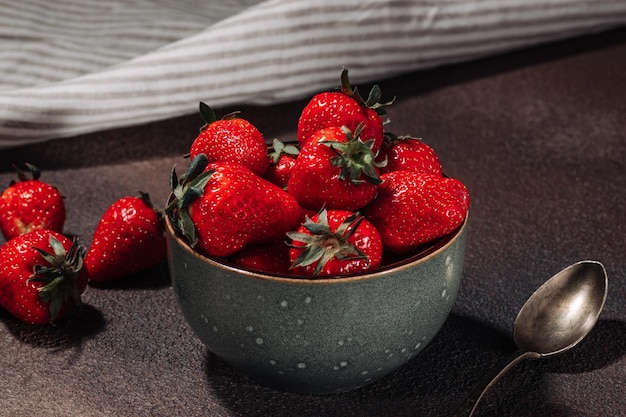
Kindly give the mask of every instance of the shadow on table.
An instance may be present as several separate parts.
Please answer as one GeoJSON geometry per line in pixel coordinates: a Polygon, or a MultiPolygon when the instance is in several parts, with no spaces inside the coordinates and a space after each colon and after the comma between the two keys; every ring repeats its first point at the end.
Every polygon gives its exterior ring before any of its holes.
{"type": "Polygon", "coordinates": [[[78,312],[61,320],[54,324],[34,325],[21,322],[13,317],[5,309],[0,309],[0,320],[14,337],[22,342],[30,345],[34,347],[41,347],[60,351],[80,347],[84,341],[93,337],[103,330],[106,324],[106,320],[100,311],[92,306],[87,304],[83,304],[78,312]]]}
{"type": "MultiPolygon", "coordinates": [[[[556,417],[594,417],[599,414],[585,414],[583,410],[573,408],[567,405],[568,400],[564,397],[556,400],[546,397],[547,390],[560,390],[560,385],[549,387],[545,377],[549,374],[577,374],[590,372],[604,368],[621,360],[626,354],[626,340],[623,336],[626,332],[626,322],[614,320],[600,320],[588,336],[577,346],[571,350],[562,354],[540,360],[525,361],[507,375],[491,389],[479,405],[476,417],[498,416],[525,417],[547,416],[556,417]]],[[[593,393],[584,399],[592,410],[600,407],[592,403],[602,400],[593,397],[593,393]]],[[[614,392],[619,392],[617,386],[614,392]]]]}
{"type": "MultiPolygon", "coordinates": [[[[307,416],[382,416],[391,417],[412,416],[449,416],[464,397],[486,374],[488,370],[516,349],[510,336],[469,318],[452,314],[436,338],[413,360],[390,375],[371,385],[349,393],[324,396],[311,396],[286,393],[261,386],[234,370],[214,355],[209,354],[205,365],[209,387],[220,401],[236,415],[249,417],[260,416],[276,417],[307,416]]],[[[545,373],[582,373],[605,367],[621,359],[626,353],[626,339],[621,336],[626,333],[626,323],[617,321],[600,321],[586,340],[569,353],[539,361],[526,361],[506,375],[485,397],[477,410],[481,416],[513,416],[528,417],[540,415],[559,417],[581,416],[580,410],[573,411],[559,404],[553,404],[546,398],[542,378],[545,373]]]]}
{"type": "Polygon", "coordinates": [[[171,281],[167,262],[165,261],[156,266],[148,269],[136,274],[118,279],[102,282],[90,282],[89,286],[96,289],[119,290],[153,289],[156,290],[171,286],[171,281]]]}

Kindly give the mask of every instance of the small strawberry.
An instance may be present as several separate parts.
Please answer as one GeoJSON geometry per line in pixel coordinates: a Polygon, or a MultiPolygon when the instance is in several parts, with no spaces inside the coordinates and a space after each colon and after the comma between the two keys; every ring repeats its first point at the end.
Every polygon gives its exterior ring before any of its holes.
{"type": "Polygon", "coordinates": [[[166,244],[161,214],[154,208],[147,193],[140,193],[140,197],[122,197],[107,208],[97,226],[90,246],[85,259],[85,265],[89,272],[89,280],[93,282],[109,281],[132,275],[155,266],[164,260],[166,255],[166,244]]]}
{"type": "Polygon", "coordinates": [[[166,213],[171,217],[173,225],[181,235],[187,239],[191,246],[206,254],[221,257],[227,257],[251,245],[273,241],[284,237],[285,233],[298,226],[301,216],[301,209],[295,199],[283,189],[261,178],[245,167],[236,163],[222,161],[209,164],[205,154],[200,154],[193,159],[186,174],[180,181],[173,169],[170,181],[174,198],[166,209],[166,213]]]}
{"type": "Polygon", "coordinates": [[[289,254],[291,248],[282,240],[247,247],[233,255],[230,260],[236,264],[252,270],[276,274],[291,274],[290,267],[291,266],[289,254]]]}
{"type": "Polygon", "coordinates": [[[85,248],[75,240],[70,239],[56,232],[48,230],[36,230],[11,239],[0,248],[0,305],[18,319],[29,324],[43,324],[53,322],[66,315],[81,302],[81,295],[87,284],[87,271],[82,267],[85,248]]]}
{"type": "Polygon", "coordinates": [[[383,248],[380,235],[373,225],[357,213],[341,210],[328,210],[324,209],[311,218],[307,218],[304,224],[295,232],[287,233],[293,241],[291,245],[290,256],[293,272],[299,275],[310,276],[342,276],[376,269],[380,266],[383,248]]]}
{"type": "Polygon", "coordinates": [[[299,150],[296,146],[289,144],[285,144],[278,139],[274,139],[272,147],[273,149],[269,154],[269,166],[263,177],[267,180],[284,189],[288,184],[288,180],[296,160],[299,150]]]}
{"type": "Polygon", "coordinates": [[[58,189],[40,180],[40,172],[34,165],[26,164],[31,176],[16,167],[19,181],[13,181],[10,185],[0,196],[0,229],[6,240],[34,230],[47,229],[62,233],[66,217],[66,211],[63,198],[58,189]]]}
{"type": "Polygon", "coordinates": [[[237,162],[247,167],[257,175],[262,176],[267,169],[269,162],[267,156],[267,146],[261,132],[248,121],[237,116],[237,112],[228,114],[218,121],[213,110],[207,104],[200,102],[200,112],[206,123],[201,129],[200,133],[192,143],[189,155],[192,160],[199,154],[205,154],[210,162],[221,161],[237,162]]]}
{"type": "Polygon", "coordinates": [[[301,150],[292,171],[288,184],[288,190],[303,208],[318,211],[323,207],[330,209],[338,209],[355,211],[367,205],[376,195],[377,186],[381,181],[379,177],[378,170],[381,164],[375,162],[376,154],[372,151],[373,140],[362,142],[360,138],[360,124],[354,134],[346,127],[332,127],[320,130],[315,133],[301,150]]]}
{"type": "Polygon", "coordinates": [[[378,151],[382,145],[384,137],[383,120],[385,113],[384,107],[392,103],[379,103],[381,92],[378,86],[373,86],[366,101],[363,99],[356,88],[351,87],[348,77],[348,69],[343,69],[341,76],[341,91],[323,92],[316,95],[308,102],[301,113],[298,123],[298,140],[302,148],[312,135],[317,131],[324,128],[345,126],[352,131],[362,124],[362,137],[364,141],[374,139],[373,150],[378,151]]]}
{"type": "Polygon", "coordinates": [[[383,183],[379,186],[377,197],[364,213],[365,217],[379,230],[386,251],[396,254],[404,254],[424,244],[454,231],[465,219],[469,206],[469,193],[463,183],[456,179],[434,175],[427,175],[409,171],[394,171],[381,176],[383,183]]]}
{"type": "Polygon", "coordinates": [[[380,169],[381,174],[394,171],[411,171],[442,176],[442,167],[439,159],[433,148],[428,145],[421,140],[410,136],[396,136],[386,132],[385,142],[379,156],[380,159],[387,159],[387,164],[380,169]]]}

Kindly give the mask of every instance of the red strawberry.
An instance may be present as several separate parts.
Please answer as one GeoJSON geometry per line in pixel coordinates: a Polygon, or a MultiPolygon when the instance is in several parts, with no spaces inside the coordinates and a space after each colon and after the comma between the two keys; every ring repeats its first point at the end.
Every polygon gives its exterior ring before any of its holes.
{"type": "Polygon", "coordinates": [[[247,120],[237,117],[237,112],[225,116],[217,121],[215,114],[211,108],[204,103],[200,103],[200,112],[206,122],[200,133],[192,143],[189,156],[193,159],[199,154],[205,154],[210,162],[221,161],[237,162],[247,167],[257,175],[262,176],[267,169],[269,162],[267,156],[267,146],[263,136],[259,130],[247,120]]]}
{"type": "Polygon", "coordinates": [[[378,196],[365,212],[365,216],[380,232],[385,249],[392,253],[399,254],[404,254],[423,244],[452,232],[463,222],[467,214],[469,206],[469,194],[463,183],[456,179],[432,175],[426,175],[408,171],[395,171],[381,176],[383,182],[378,189],[378,196]]]}
{"type": "Polygon", "coordinates": [[[85,259],[85,265],[89,272],[89,280],[96,282],[108,281],[128,276],[155,266],[165,259],[166,253],[166,244],[161,214],[153,207],[148,194],[140,193],[139,197],[123,197],[114,202],[104,213],[96,228],[93,238],[85,259]]]}
{"type": "Polygon", "coordinates": [[[348,77],[348,72],[345,68],[341,75],[341,91],[319,93],[312,98],[304,108],[298,122],[298,140],[302,148],[316,131],[324,128],[345,126],[352,131],[362,124],[362,137],[364,141],[374,139],[373,150],[378,151],[383,143],[384,133],[382,116],[385,114],[384,107],[392,103],[379,103],[381,92],[379,86],[374,86],[370,92],[367,100],[362,99],[356,88],[351,87],[348,77]]]}
{"type": "Polygon", "coordinates": [[[380,235],[373,225],[357,213],[341,210],[329,210],[323,209],[316,215],[307,219],[303,225],[296,231],[287,234],[293,240],[290,256],[293,272],[299,275],[314,276],[342,276],[375,269],[380,266],[383,248],[380,235]]]}
{"type": "Polygon", "coordinates": [[[0,195],[0,229],[6,240],[34,230],[47,229],[62,233],[66,218],[66,211],[62,195],[55,187],[39,180],[40,172],[36,167],[30,164],[26,164],[31,177],[21,170],[17,169],[19,181],[13,183],[0,195]]]}
{"type": "Polygon", "coordinates": [[[433,148],[424,143],[420,139],[408,136],[397,136],[387,133],[385,143],[378,159],[386,159],[387,163],[380,170],[381,174],[389,172],[402,170],[407,171],[413,171],[426,174],[442,175],[442,167],[439,159],[433,148]]]}
{"type": "Polygon", "coordinates": [[[338,209],[355,211],[365,206],[375,197],[380,179],[378,175],[378,169],[380,165],[375,162],[376,154],[372,151],[373,141],[361,142],[359,128],[352,134],[347,128],[331,127],[316,132],[301,150],[292,171],[288,184],[289,193],[293,195],[303,208],[317,211],[324,207],[331,209],[338,209]]]}
{"type": "Polygon", "coordinates": [[[296,160],[299,151],[297,147],[291,144],[286,145],[278,139],[273,139],[273,151],[269,153],[269,166],[263,177],[263,178],[284,189],[288,185],[288,180],[296,160]]]}
{"type": "Polygon", "coordinates": [[[32,324],[43,324],[58,320],[80,304],[80,297],[86,286],[88,272],[82,267],[85,248],[75,240],[71,240],[56,232],[48,230],[35,230],[10,240],[0,248],[0,305],[21,321],[32,324]]]}
{"type": "Polygon", "coordinates": [[[186,175],[179,181],[174,170],[170,181],[174,198],[165,211],[172,217],[174,227],[188,240],[191,246],[206,254],[221,257],[229,256],[248,246],[276,240],[284,237],[285,233],[298,226],[301,216],[301,209],[294,198],[283,189],[261,178],[242,165],[225,161],[209,164],[205,155],[201,154],[193,159],[186,175]]]}
{"type": "Polygon", "coordinates": [[[246,268],[257,271],[276,274],[290,274],[290,259],[289,255],[290,247],[282,240],[280,241],[270,242],[252,246],[245,248],[233,255],[230,259],[233,262],[246,268]]]}

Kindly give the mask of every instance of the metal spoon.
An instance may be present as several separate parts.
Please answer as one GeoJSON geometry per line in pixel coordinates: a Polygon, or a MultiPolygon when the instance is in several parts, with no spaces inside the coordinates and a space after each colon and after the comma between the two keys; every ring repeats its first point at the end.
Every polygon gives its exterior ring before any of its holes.
{"type": "Polygon", "coordinates": [[[514,340],[519,349],[498,367],[494,368],[479,385],[474,388],[456,411],[455,416],[472,416],[480,399],[503,375],[524,359],[537,359],[564,352],[578,344],[590,331],[596,323],[606,299],[608,288],[608,280],[605,268],[601,263],[594,261],[580,261],[562,270],[547,281],[534,292],[520,310],[514,324],[514,340]]]}

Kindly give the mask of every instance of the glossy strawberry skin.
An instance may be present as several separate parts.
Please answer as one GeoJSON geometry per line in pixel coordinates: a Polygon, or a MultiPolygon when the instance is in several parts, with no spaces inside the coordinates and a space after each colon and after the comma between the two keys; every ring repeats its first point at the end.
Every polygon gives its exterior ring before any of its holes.
{"type": "Polygon", "coordinates": [[[14,182],[0,195],[0,229],[6,240],[34,230],[41,230],[45,229],[62,232],[66,218],[66,211],[62,195],[56,188],[37,179],[14,182]]]}
{"type": "Polygon", "coordinates": [[[203,128],[192,144],[190,150],[191,159],[202,153],[206,155],[210,162],[221,161],[237,162],[243,165],[261,177],[267,170],[269,163],[267,156],[267,146],[261,132],[250,122],[242,118],[235,117],[213,121],[203,128]]]}
{"type": "Polygon", "coordinates": [[[383,182],[379,187],[377,197],[364,213],[365,217],[379,230],[386,250],[394,254],[405,254],[426,243],[450,233],[463,223],[469,208],[469,192],[462,182],[456,179],[407,171],[395,171],[381,176],[383,182]]]}
{"type": "Polygon", "coordinates": [[[379,169],[382,174],[395,171],[412,171],[425,174],[442,175],[442,167],[438,156],[432,147],[416,138],[407,138],[389,144],[389,146],[384,146],[378,158],[387,158],[387,164],[379,169]]]}
{"type": "Polygon", "coordinates": [[[234,263],[248,269],[273,274],[291,274],[290,267],[291,264],[289,255],[290,247],[286,244],[284,240],[280,240],[247,247],[233,255],[230,259],[234,263]]]}
{"type": "Polygon", "coordinates": [[[338,127],[345,126],[354,132],[360,123],[364,125],[361,137],[363,141],[371,139],[375,140],[374,150],[379,150],[383,142],[384,137],[383,120],[373,109],[360,105],[358,101],[342,92],[323,92],[314,96],[304,108],[298,122],[298,140],[301,147],[319,130],[331,127],[338,127]]]}
{"type": "MultiPolygon", "coordinates": [[[[49,305],[43,301],[40,295],[40,290],[43,284],[31,280],[35,265],[47,265],[40,253],[32,247],[52,252],[49,240],[51,235],[61,243],[68,252],[73,242],[66,237],[56,232],[47,230],[36,230],[16,237],[0,247],[0,305],[21,321],[31,324],[47,324],[66,315],[76,305],[72,304],[65,304],[56,317],[51,317],[49,305]]],[[[76,277],[73,283],[78,294],[82,294],[87,284],[87,270],[83,267],[76,277]]]]}
{"type": "Polygon", "coordinates": [[[90,246],[85,259],[85,265],[89,272],[89,281],[98,282],[115,280],[135,274],[155,266],[164,260],[166,256],[166,243],[161,216],[152,206],[146,196],[140,197],[125,196],[119,199],[109,206],[98,223],[90,246]]]}
{"type": "Polygon", "coordinates": [[[206,254],[221,257],[227,257],[248,246],[284,238],[286,232],[298,226],[301,216],[301,209],[296,200],[283,189],[258,176],[242,165],[230,162],[216,162],[208,165],[206,170],[213,172],[204,188],[201,196],[189,204],[188,211],[197,232],[197,249],[206,254]]]}
{"type": "Polygon", "coordinates": [[[340,127],[331,127],[316,132],[300,151],[288,183],[288,190],[303,208],[316,211],[322,208],[356,211],[368,204],[375,197],[377,188],[374,184],[364,181],[357,185],[348,180],[341,180],[339,177],[341,169],[332,165],[331,160],[336,154],[330,147],[321,142],[328,141],[346,142],[346,135],[340,127]]]}
{"type": "Polygon", "coordinates": [[[282,188],[286,188],[288,184],[288,181],[296,161],[296,156],[285,154],[281,154],[275,162],[271,160],[267,170],[264,175],[263,178],[276,185],[282,188]]]}
{"type": "MultiPolygon", "coordinates": [[[[347,241],[352,244],[365,254],[368,259],[332,259],[326,263],[318,276],[320,277],[343,276],[360,273],[377,269],[381,265],[383,247],[381,237],[376,228],[364,218],[359,224],[356,230],[347,241]]],[[[327,210],[328,225],[334,231],[350,216],[354,214],[354,212],[343,210],[327,210]]],[[[300,266],[291,269],[293,274],[304,276],[314,276],[315,263],[305,267],[300,266]]],[[[290,258],[292,265],[303,251],[303,244],[294,240],[293,246],[290,251],[290,258]]],[[[302,233],[311,234],[304,226],[298,228],[297,232],[302,233]]],[[[318,214],[311,217],[314,222],[319,220],[318,214]]]]}

